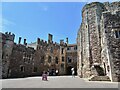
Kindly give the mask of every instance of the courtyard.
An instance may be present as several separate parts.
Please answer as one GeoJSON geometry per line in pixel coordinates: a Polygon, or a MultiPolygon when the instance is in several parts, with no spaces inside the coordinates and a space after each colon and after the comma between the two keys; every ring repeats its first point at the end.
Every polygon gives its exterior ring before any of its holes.
{"type": "Polygon", "coordinates": [[[3,79],[2,82],[2,88],[118,88],[118,82],[114,82],[102,81],[88,81],[88,80],[83,78],[79,78],[78,76],[73,77],[71,76],[48,76],[48,81],[43,81],[42,82],[41,77],[37,76],[39,77],[31,77],[23,78],[7,79],[3,79]]]}

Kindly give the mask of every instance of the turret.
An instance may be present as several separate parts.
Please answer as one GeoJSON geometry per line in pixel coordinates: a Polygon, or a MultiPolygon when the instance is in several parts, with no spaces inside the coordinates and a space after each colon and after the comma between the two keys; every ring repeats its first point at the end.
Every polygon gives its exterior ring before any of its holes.
{"type": "Polygon", "coordinates": [[[9,32],[5,32],[6,39],[12,41],[14,41],[15,35],[13,34],[10,33],[12,32],[7,33],[9,32]]]}

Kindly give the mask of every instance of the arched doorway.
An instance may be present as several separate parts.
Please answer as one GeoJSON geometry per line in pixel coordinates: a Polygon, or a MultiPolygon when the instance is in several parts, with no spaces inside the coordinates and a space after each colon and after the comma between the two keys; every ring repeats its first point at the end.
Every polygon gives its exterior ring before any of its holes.
{"type": "Polygon", "coordinates": [[[67,75],[71,75],[72,74],[71,70],[72,66],[68,66],[67,69],[67,75]]]}

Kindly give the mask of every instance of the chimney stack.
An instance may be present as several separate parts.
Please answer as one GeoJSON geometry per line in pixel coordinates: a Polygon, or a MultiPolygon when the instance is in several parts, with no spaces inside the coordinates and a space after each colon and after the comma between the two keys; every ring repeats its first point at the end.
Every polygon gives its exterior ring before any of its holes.
{"type": "Polygon", "coordinates": [[[66,39],[66,44],[68,44],[68,36],[66,39]]]}
{"type": "Polygon", "coordinates": [[[18,45],[19,44],[21,43],[21,37],[19,37],[18,45]]]}
{"type": "Polygon", "coordinates": [[[48,34],[48,43],[52,43],[53,35],[52,34],[48,34]]]}
{"type": "Polygon", "coordinates": [[[40,44],[40,38],[37,38],[37,44],[40,44]]]}
{"type": "Polygon", "coordinates": [[[60,45],[63,45],[64,44],[64,40],[62,40],[64,39],[60,40],[60,45]]]}
{"type": "Polygon", "coordinates": [[[24,45],[27,45],[26,40],[25,38],[24,41],[24,45]]]}

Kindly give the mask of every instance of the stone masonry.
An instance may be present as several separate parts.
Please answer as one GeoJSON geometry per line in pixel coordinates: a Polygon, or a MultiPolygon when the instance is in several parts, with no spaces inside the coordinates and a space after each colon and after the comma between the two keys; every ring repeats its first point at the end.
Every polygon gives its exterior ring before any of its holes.
{"type": "MultiPolygon", "coordinates": [[[[0,32],[1,36],[0,38],[1,40],[0,44],[2,48],[1,54],[3,56],[1,57],[2,63],[2,78],[14,78],[23,77],[34,76],[38,76],[42,75],[43,71],[45,71],[49,72],[49,75],[55,75],[55,71],[57,70],[59,71],[58,75],[63,75],[67,74],[67,52],[67,47],[69,46],[68,42],[68,38],[66,38],[66,42],[63,41],[65,40],[60,40],[60,43],[53,42],[53,36],[50,34],[48,34],[48,41],[45,41],[39,38],[37,38],[37,41],[33,43],[27,44],[26,39],[24,39],[24,44],[21,44],[21,37],[19,37],[18,43],[17,45],[14,41],[15,35],[7,32],[5,34],[1,33],[0,32]]],[[[78,64],[76,63],[72,63],[70,64],[74,67],[78,64]]],[[[77,53],[75,53],[75,56],[77,56],[77,53]]]]}
{"type": "Polygon", "coordinates": [[[80,77],[89,78],[95,76],[105,76],[107,75],[110,79],[112,81],[120,81],[120,66],[119,68],[120,61],[119,54],[120,54],[119,50],[120,50],[119,46],[120,36],[120,10],[120,2],[115,2],[111,3],[105,2],[106,3],[92,2],[94,3],[87,4],[83,7],[82,12],[82,22],[79,30],[78,31],[77,41],[78,49],[78,74],[80,77]]]}

